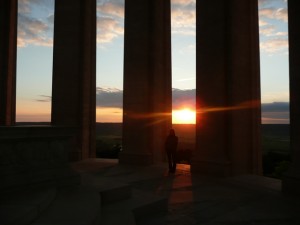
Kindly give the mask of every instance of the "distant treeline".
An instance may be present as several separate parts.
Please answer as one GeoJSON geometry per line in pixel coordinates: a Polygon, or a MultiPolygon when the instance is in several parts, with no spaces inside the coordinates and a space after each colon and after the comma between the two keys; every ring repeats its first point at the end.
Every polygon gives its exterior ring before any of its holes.
{"type": "Polygon", "coordinates": [[[96,134],[100,136],[111,135],[118,136],[122,136],[122,123],[96,123],[96,134]]]}
{"type": "MultiPolygon", "coordinates": [[[[261,124],[261,129],[262,135],[271,136],[289,137],[289,133],[290,125],[288,124],[261,124]]],[[[97,123],[96,126],[96,131],[97,135],[114,135],[121,136],[122,134],[122,123],[97,123]]],[[[190,132],[188,133],[193,132],[193,129],[195,129],[195,125],[183,125],[177,124],[173,126],[177,131],[178,129],[178,133],[185,132],[183,133],[190,132]]]]}
{"type": "Polygon", "coordinates": [[[288,124],[263,124],[261,125],[262,131],[261,129],[262,135],[269,136],[287,137],[289,137],[290,133],[290,125],[288,124]]]}
{"type": "MultiPolygon", "coordinates": [[[[261,124],[261,129],[262,135],[271,136],[278,136],[283,137],[281,136],[289,137],[289,133],[290,125],[288,124],[261,124]]],[[[122,123],[96,123],[96,131],[97,135],[111,135],[122,136],[122,123]]],[[[51,123],[49,122],[18,122],[15,124],[21,126],[36,125],[51,125],[51,123]]],[[[195,128],[195,125],[184,125],[176,124],[173,128],[180,130],[184,130],[184,132],[191,132],[187,130],[189,130],[195,128]]]]}

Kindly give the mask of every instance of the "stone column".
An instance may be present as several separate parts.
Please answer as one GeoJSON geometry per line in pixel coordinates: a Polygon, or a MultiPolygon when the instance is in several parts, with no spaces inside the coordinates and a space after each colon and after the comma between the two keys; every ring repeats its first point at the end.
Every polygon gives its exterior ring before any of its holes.
{"type": "Polygon", "coordinates": [[[0,3],[0,126],[3,125],[7,126],[15,124],[15,115],[16,93],[16,66],[17,32],[17,18],[18,6],[17,0],[2,0],[0,3]]]}
{"type": "Polygon", "coordinates": [[[52,100],[52,125],[58,125],[69,126],[78,128],[78,132],[77,143],[78,149],[74,150],[72,157],[75,160],[83,159],[95,156],[95,128],[96,76],[96,0],[56,0],[55,5],[54,43],[53,62],[53,77],[52,100]]]}
{"type": "Polygon", "coordinates": [[[284,193],[291,194],[295,194],[300,195],[300,140],[299,136],[300,132],[300,121],[299,117],[300,113],[300,92],[299,88],[300,80],[300,66],[299,62],[300,54],[300,28],[299,30],[300,17],[299,13],[300,7],[300,2],[296,0],[288,0],[288,19],[289,41],[289,62],[290,84],[290,144],[292,155],[292,163],[289,170],[285,176],[282,183],[282,189],[284,193]]]}
{"type": "Polygon", "coordinates": [[[120,163],[140,164],[145,165],[162,160],[164,153],[164,140],[171,125],[171,41],[170,0],[127,0],[125,3],[125,32],[124,65],[124,84],[123,109],[124,113],[123,120],[123,151],[120,156],[120,163]]]}
{"type": "Polygon", "coordinates": [[[192,164],[192,171],[195,171],[212,175],[223,176],[251,173],[257,174],[261,173],[260,132],[260,89],[259,66],[258,3],[254,0],[212,0],[208,1],[197,0],[196,5],[197,14],[196,43],[196,64],[197,79],[196,83],[197,113],[196,140],[196,150],[192,164]]]}

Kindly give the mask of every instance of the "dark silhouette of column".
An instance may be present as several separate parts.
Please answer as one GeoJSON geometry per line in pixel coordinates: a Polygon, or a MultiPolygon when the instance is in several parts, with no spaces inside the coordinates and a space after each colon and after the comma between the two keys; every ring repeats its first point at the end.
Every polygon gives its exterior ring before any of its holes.
{"type": "Polygon", "coordinates": [[[197,16],[196,23],[196,62],[197,82],[196,80],[197,116],[196,139],[196,150],[192,164],[192,171],[221,176],[250,173],[261,174],[260,133],[260,89],[259,66],[258,3],[254,0],[217,0],[201,1],[196,1],[196,12],[197,16]]]}
{"type": "Polygon", "coordinates": [[[0,3],[0,126],[3,125],[9,126],[15,124],[15,115],[16,93],[16,59],[17,37],[17,0],[2,0],[0,3]]]}
{"type": "Polygon", "coordinates": [[[299,61],[300,57],[300,27],[299,29],[300,17],[299,13],[300,7],[300,2],[296,0],[288,0],[288,20],[289,42],[289,63],[290,85],[290,144],[292,155],[292,163],[288,171],[285,175],[283,180],[282,187],[283,192],[289,194],[300,194],[300,140],[299,136],[300,132],[300,121],[299,117],[300,113],[300,91],[299,87],[300,81],[300,65],[299,61]]]}
{"type": "Polygon", "coordinates": [[[96,0],[56,0],[55,5],[54,43],[52,103],[52,125],[78,127],[78,132],[77,143],[78,149],[74,149],[72,156],[73,160],[83,159],[95,156],[95,124],[96,70],[96,0]]]}
{"type": "Polygon", "coordinates": [[[145,165],[157,161],[161,160],[164,154],[164,141],[169,129],[171,125],[171,43],[170,0],[127,0],[125,3],[125,25],[124,70],[124,85],[123,108],[124,112],[123,121],[123,151],[120,156],[120,163],[141,164],[145,165]]]}

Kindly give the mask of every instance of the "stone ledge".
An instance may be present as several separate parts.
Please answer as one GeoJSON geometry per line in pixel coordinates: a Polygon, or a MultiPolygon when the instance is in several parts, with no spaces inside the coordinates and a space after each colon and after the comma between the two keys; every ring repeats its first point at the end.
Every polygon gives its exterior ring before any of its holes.
{"type": "Polygon", "coordinates": [[[73,142],[73,138],[76,132],[76,128],[66,127],[42,126],[17,126],[13,127],[0,127],[0,177],[1,181],[0,188],[0,196],[10,192],[24,191],[26,189],[34,187],[53,187],[71,184],[69,185],[79,184],[80,180],[79,175],[71,170],[69,166],[69,153],[74,147],[73,142]]]}
{"type": "Polygon", "coordinates": [[[100,224],[101,214],[101,199],[99,193],[93,189],[87,187],[79,186],[71,187],[59,189],[56,197],[52,203],[31,225],[51,224],[56,225],[60,224],[67,225],[96,225],[100,224]]]}
{"type": "Polygon", "coordinates": [[[56,195],[56,189],[52,188],[47,189],[43,189],[39,190],[33,189],[29,191],[22,192],[16,193],[12,195],[7,195],[1,198],[0,211],[1,224],[6,225],[16,224],[21,225],[25,225],[29,224],[35,220],[44,210],[46,210],[51,203],[54,199],[56,195]]]}

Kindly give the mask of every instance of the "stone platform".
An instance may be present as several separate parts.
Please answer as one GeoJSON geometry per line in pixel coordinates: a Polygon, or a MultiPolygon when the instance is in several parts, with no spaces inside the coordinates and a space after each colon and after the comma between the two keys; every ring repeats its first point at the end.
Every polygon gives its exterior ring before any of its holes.
{"type": "MultiPolygon", "coordinates": [[[[242,225],[300,225],[300,208],[299,199],[288,196],[284,196],[281,192],[281,181],[279,180],[260,176],[247,175],[228,178],[213,178],[205,177],[190,173],[190,168],[188,165],[180,164],[175,174],[168,174],[166,164],[159,164],[146,167],[121,165],[115,160],[111,160],[92,159],[72,164],[73,168],[78,171],[83,175],[90,175],[115,182],[127,184],[136,190],[143,191],[158,197],[167,199],[167,211],[158,213],[135,219],[136,224],[145,225],[190,225],[195,224],[208,225],[225,225],[229,224],[242,225]]],[[[123,224],[121,219],[116,219],[115,224],[123,224]]]]}
{"type": "Polygon", "coordinates": [[[289,196],[284,196],[281,192],[281,181],[265,177],[249,175],[227,178],[213,178],[200,176],[196,174],[191,174],[189,165],[179,164],[175,174],[168,174],[167,165],[163,163],[150,166],[138,166],[120,165],[117,160],[90,159],[70,164],[72,169],[78,172],[81,178],[81,185],[59,189],[49,189],[38,193],[34,192],[25,196],[17,196],[11,201],[1,202],[0,212],[1,224],[10,225],[14,224],[35,225],[120,225],[192,225],[196,224],[211,225],[300,225],[300,208],[299,199],[289,196]]]}

